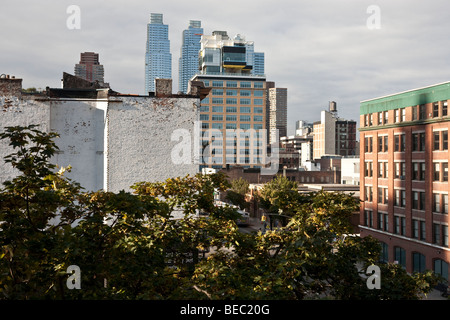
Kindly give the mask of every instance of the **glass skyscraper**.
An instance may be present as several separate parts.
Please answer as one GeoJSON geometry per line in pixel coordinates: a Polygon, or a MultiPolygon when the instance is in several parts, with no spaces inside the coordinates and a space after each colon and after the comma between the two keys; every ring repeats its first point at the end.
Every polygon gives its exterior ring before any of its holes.
{"type": "Polygon", "coordinates": [[[179,91],[185,93],[187,92],[188,84],[189,80],[197,73],[199,68],[198,63],[199,53],[201,46],[201,37],[203,34],[203,28],[201,28],[201,21],[191,20],[188,29],[184,30],[182,34],[182,46],[180,51],[179,66],[179,91]]]}
{"type": "Polygon", "coordinates": [[[150,22],[147,26],[147,36],[145,62],[145,91],[146,93],[155,91],[155,87],[154,80],[157,78],[172,79],[172,57],[170,51],[170,41],[168,37],[168,25],[163,24],[163,14],[151,13],[150,22]]]}

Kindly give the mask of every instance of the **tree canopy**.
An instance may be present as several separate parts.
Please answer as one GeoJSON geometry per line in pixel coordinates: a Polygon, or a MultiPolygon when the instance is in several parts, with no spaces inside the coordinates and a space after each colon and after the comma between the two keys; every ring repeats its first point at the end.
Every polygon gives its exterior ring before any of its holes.
{"type": "Polygon", "coordinates": [[[6,164],[12,165],[19,172],[16,177],[6,182],[0,192],[0,299],[311,299],[318,298],[341,299],[418,299],[430,290],[438,279],[431,272],[409,275],[399,266],[379,263],[380,245],[374,238],[350,236],[349,217],[360,204],[353,197],[339,193],[320,192],[303,195],[296,192],[296,184],[277,178],[261,191],[261,203],[271,210],[280,210],[291,217],[287,225],[264,233],[258,232],[242,233],[235,222],[239,215],[233,207],[214,206],[214,190],[228,190],[231,186],[224,174],[199,175],[173,178],[162,182],[138,182],[132,186],[132,192],[85,191],[79,184],[67,178],[64,173],[71,168],[57,168],[49,162],[58,148],[54,142],[58,134],[41,132],[34,126],[22,127],[8,127],[0,138],[7,140],[14,149],[13,153],[5,157],[6,164]],[[381,267],[381,290],[369,290],[364,276],[367,266],[377,264],[381,267]],[[81,273],[81,289],[69,289],[67,267],[77,265],[81,273]],[[208,212],[207,216],[199,215],[199,211],[208,212]]]}

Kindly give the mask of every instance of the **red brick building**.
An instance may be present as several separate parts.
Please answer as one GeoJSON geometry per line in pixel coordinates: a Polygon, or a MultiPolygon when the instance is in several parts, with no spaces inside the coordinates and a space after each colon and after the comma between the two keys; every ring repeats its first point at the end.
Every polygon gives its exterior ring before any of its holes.
{"type": "Polygon", "coordinates": [[[448,212],[448,164],[449,160],[448,139],[448,131],[450,127],[450,120],[448,112],[448,102],[450,98],[450,82],[448,82],[361,102],[360,113],[360,147],[361,175],[360,193],[362,202],[360,216],[360,230],[362,238],[370,235],[380,240],[383,249],[382,256],[383,260],[391,262],[398,261],[408,272],[429,270],[433,270],[448,279],[449,274],[450,252],[448,238],[449,217],[448,212]]]}

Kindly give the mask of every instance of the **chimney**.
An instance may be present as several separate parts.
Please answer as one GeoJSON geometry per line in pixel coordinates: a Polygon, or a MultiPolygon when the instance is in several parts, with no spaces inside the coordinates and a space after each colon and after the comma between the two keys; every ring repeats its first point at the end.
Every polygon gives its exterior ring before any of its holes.
{"type": "Polygon", "coordinates": [[[172,95],[172,79],[161,79],[157,78],[156,80],[155,78],[155,96],[160,97],[168,96],[172,95]]]}

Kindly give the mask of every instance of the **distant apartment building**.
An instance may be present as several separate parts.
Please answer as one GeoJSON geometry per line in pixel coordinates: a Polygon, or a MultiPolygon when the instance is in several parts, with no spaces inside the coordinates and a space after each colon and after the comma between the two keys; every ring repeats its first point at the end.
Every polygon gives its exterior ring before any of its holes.
{"type": "Polygon", "coordinates": [[[188,29],[184,30],[182,34],[182,46],[180,51],[179,66],[179,89],[182,93],[186,93],[188,89],[188,85],[189,81],[198,71],[199,63],[198,65],[199,53],[201,46],[200,41],[203,34],[203,29],[201,26],[201,21],[194,20],[190,20],[188,29]]]}
{"type": "Polygon", "coordinates": [[[168,25],[163,24],[163,15],[158,13],[151,13],[150,18],[150,22],[147,26],[147,35],[145,59],[145,94],[151,92],[155,92],[155,79],[159,78],[162,79],[172,79],[172,56],[170,52],[170,41],[168,35],[168,25]]]}
{"type": "Polygon", "coordinates": [[[268,88],[268,99],[269,103],[267,107],[269,116],[269,128],[268,126],[269,142],[270,144],[274,143],[279,142],[279,138],[287,135],[287,88],[278,88],[268,88]],[[278,140],[277,142],[277,137],[276,133],[278,129],[278,140]]]}
{"type": "Polygon", "coordinates": [[[85,52],[80,54],[80,59],[79,63],[75,65],[74,72],[75,76],[79,77],[83,79],[91,82],[95,82],[104,83],[104,67],[100,64],[99,59],[99,54],[94,52],[85,52]]]}
{"type": "Polygon", "coordinates": [[[245,40],[240,34],[231,39],[225,31],[215,31],[210,35],[202,35],[199,59],[199,73],[194,76],[192,80],[203,82],[205,86],[211,89],[207,97],[201,101],[200,114],[200,119],[202,123],[202,143],[203,167],[223,168],[237,164],[246,167],[261,168],[264,164],[264,158],[267,135],[265,131],[266,127],[266,79],[263,74],[253,74],[254,54],[254,43],[245,40]]]}
{"type": "Polygon", "coordinates": [[[325,110],[321,112],[321,120],[314,123],[313,128],[313,159],[319,159],[325,155],[353,156],[356,152],[356,121],[352,120],[346,120],[338,117],[337,113],[336,102],[331,101],[329,105],[329,111],[325,110]]]}
{"type": "Polygon", "coordinates": [[[394,94],[361,102],[360,109],[360,164],[360,177],[361,211],[360,230],[361,236],[373,236],[382,243],[382,259],[391,262],[396,261],[409,272],[433,270],[448,280],[449,274],[450,252],[448,238],[448,226],[450,221],[448,213],[448,195],[449,191],[448,172],[448,164],[450,157],[448,146],[448,132],[450,128],[450,120],[448,112],[448,103],[450,99],[450,82],[394,94]]]}

